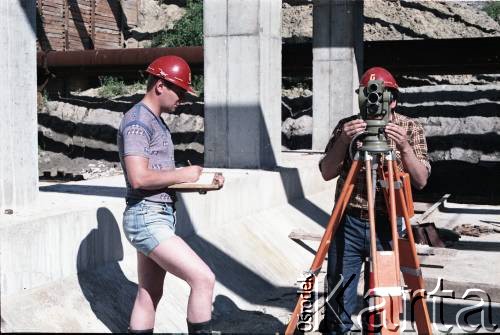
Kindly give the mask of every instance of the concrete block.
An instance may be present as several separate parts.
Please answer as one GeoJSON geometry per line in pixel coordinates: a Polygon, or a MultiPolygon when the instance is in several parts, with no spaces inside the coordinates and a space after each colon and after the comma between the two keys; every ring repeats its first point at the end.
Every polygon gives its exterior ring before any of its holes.
{"type": "Polygon", "coordinates": [[[228,14],[227,18],[228,26],[228,35],[258,35],[262,18],[259,14],[259,5],[261,5],[261,1],[257,0],[232,0],[228,2],[228,14]]]}
{"type": "Polygon", "coordinates": [[[313,63],[313,87],[314,91],[313,98],[313,124],[312,143],[313,150],[324,150],[333,129],[330,129],[330,120],[333,108],[330,104],[330,85],[332,85],[331,75],[332,69],[331,71],[332,62],[328,61],[317,61],[313,63]]]}
{"type": "Polygon", "coordinates": [[[229,105],[253,105],[258,104],[260,87],[259,76],[261,68],[260,64],[259,49],[260,42],[258,36],[228,36],[228,51],[227,55],[228,69],[227,78],[228,82],[227,101],[229,105]]]}
{"type": "Polygon", "coordinates": [[[227,76],[227,36],[221,37],[206,37],[204,47],[205,63],[204,90],[205,104],[204,108],[205,112],[204,117],[205,141],[204,159],[205,165],[209,167],[221,164],[220,166],[228,166],[226,161],[227,143],[227,89],[228,85],[227,76]]]}
{"type": "Polygon", "coordinates": [[[331,5],[329,1],[325,2],[321,1],[315,1],[313,7],[313,51],[318,50],[315,55],[313,52],[313,59],[322,60],[326,60],[330,58],[330,52],[331,42],[330,38],[331,34],[331,5]]]}
{"type": "Polygon", "coordinates": [[[277,1],[259,0],[259,32],[262,37],[269,38],[276,38],[281,39],[281,1],[277,1]]]}
{"type": "MultiPolygon", "coordinates": [[[[42,203],[27,210],[11,215],[0,214],[0,249],[2,297],[11,295],[57,281],[80,272],[94,270],[101,266],[135,256],[135,250],[125,238],[122,229],[122,215],[125,205],[123,197],[125,189],[123,176],[114,176],[91,181],[74,182],[44,187],[42,203]]],[[[222,232],[234,222],[258,212],[286,205],[290,202],[331,188],[331,184],[323,181],[317,167],[318,156],[290,154],[288,162],[275,171],[220,169],[226,177],[226,184],[221,191],[206,194],[190,193],[181,194],[177,207],[177,234],[185,238],[198,234],[217,231],[222,232]]],[[[245,117],[255,117],[256,113],[246,113],[245,117]]]]}
{"type": "Polygon", "coordinates": [[[38,148],[37,143],[36,56],[35,0],[18,1],[14,0],[6,0],[0,2],[0,33],[2,37],[0,44],[0,70],[4,79],[0,82],[0,90],[2,94],[0,109],[2,120],[0,124],[0,140],[2,144],[0,152],[0,209],[19,209],[31,205],[36,201],[38,194],[38,148]]]}
{"type": "MultiPolygon", "coordinates": [[[[213,37],[205,35],[205,76],[215,75],[216,79],[205,82],[206,116],[205,121],[205,162],[210,166],[235,167],[251,167],[255,168],[276,166],[278,151],[281,150],[279,117],[281,89],[281,55],[281,37],[280,33],[281,21],[281,7],[272,1],[246,0],[228,1],[227,17],[228,29],[224,42],[218,41],[214,42],[213,37]],[[216,80],[225,83],[226,88],[222,88],[216,80]],[[224,113],[226,117],[213,116],[224,113]],[[224,66],[218,67],[220,61],[224,66]]],[[[214,19],[211,15],[206,15],[207,19],[214,19]]]]}
{"type": "Polygon", "coordinates": [[[228,31],[227,19],[228,11],[228,1],[224,0],[204,0],[203,3],[203,26],[204,36],[207,37],[223,36],[227,35],[228,31]]]}
{"type": "Polygon", "coordinates": [[[337,122],[344,117],[354,113],[354,106],[356,99],[353,92],[358,85],[359,74],[362,70],[363,20],[362,1],[331,1],[315,0],[313,8],[313,34],[313,125],[312,144],[313,150],[323,150],[337,122]]]}
{"type": "Polygon", "coordinates": [[[331,30],[331,46],[352,46],[354,42],[353,37],[354,12],[353,8],[356,1],[346,0],[331,1],[331,23],[333,26],[331,30]]]}
{"type": "Polygon", "coordinates": [[[281,41],[282,36],[281,32],[282,24],[282,1],[267,1],[270,5],[269,9],[270,17],[270,36],[274,38],[278,39],[281,41]]]}
{"type": "Polygon", "coordinates": [[[228,142],[228,151],[229,157],[228,162],[230,166],[241,168],[259,168],[261,155],[260,150],[261,145],[265,144],[261,138],[261,128],[262,113],[258,104],[241,105],[231,104],[228,109],[229,119],[227,136],[232,140],[228,142]]]}
{"type": "Polygon", "coordinates": [[[330,119],[330,126],[332,130],[340,119],[350,116],[358,112],[358,108],[357,105],[353,105],[353,96],[355,93],[352,89],[354,80],[352,76],[354,64],[350,59],[345,61],[335,61],[331,63],[332,78],[334,83],[338,82],[340,77],[342,79],[342,85],[330,85],[330,95],[332,110],[332,116],[330,119]]]}

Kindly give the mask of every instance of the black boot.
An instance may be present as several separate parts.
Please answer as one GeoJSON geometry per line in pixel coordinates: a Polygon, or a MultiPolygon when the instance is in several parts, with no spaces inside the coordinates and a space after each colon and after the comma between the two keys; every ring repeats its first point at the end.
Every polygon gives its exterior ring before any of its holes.
{"type": "Polygon", "coordinates": [[[137,330],[135,330],[128,328],[128,333],[131,334],[153,334],[153,329],[137,330]]]}
{"type": "Polygon", "coordinates": [[[189,334],[210,334],[212,333],[212,329],[211,320],[199,323],[192,323],[188,320],[185,321],[187,321],[188,331],[189,334]]]}

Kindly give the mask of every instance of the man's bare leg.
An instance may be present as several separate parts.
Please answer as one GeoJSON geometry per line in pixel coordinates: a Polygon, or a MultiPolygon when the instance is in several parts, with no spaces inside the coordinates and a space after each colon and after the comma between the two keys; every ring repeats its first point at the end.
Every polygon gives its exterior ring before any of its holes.
{"type": "Polygon", "coordinates": [[[130,323],[130,331],[136,331],[152,329],[154,328],[155,314],[157,306],[162,296],[165,275],[166,271],[151,259],[140,252],[137,252],[138,268],[138,277],[139,281],[138,290],[131,316],[130,323]]]}

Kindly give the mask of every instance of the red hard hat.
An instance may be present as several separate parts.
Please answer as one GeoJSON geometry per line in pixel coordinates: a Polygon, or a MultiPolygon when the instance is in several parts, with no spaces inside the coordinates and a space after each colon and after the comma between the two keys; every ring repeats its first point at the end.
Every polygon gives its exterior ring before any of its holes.
{"type": "Polygon", "coordinates": [[[384,86],[390,88],[394,89],[399,92],[399,88],[396,81],[390,72],[384,68],[380,67],[372,67],[365,72],[362,76],[360,80],[360,86],[367,86],[370,80],[380,80],[384,82],[384,86]]]}
{"type": "Polygon", "coordinates": [[[177,56],[169,55],[160,57],[153,61],[148,67],[146,71],[148,73],[168,81],[185,90],[191,93],[195,93],[191,87],[191,71],[189,66],[185,60],[177,56]]]}

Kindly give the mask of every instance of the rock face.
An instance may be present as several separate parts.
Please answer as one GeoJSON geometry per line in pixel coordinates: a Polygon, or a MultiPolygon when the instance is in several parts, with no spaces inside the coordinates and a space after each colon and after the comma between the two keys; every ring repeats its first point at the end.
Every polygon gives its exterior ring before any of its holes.
{"type": "Polygon", "coordinates": [[[312,5],[291,6],[291,5],[283,2],[282,9],[282,38],[290,42],[302,42],[310,40],[312,36],[313,19],[312,12],[312,5]]]}
{"type": "Polygon", "coordinates": [[[364,13],[365,19],[364,32],[365,40],[371,41],[380,40],[425,39],[429,38],[433,39],[446,38],[479,37],[500,36],[500,28],[497,22],[491,18],[484,12],[463,2],[453,1],[402,1],[377,0],[375,1],[365,1],[364,13]]]}
{"type": "Polygon", "coordinates": [[[165,29],[171,29],[178,20],[182,18],[186,11],[185,9],[175,4],[165,4],[155,0],[142,0],[140,10],[139,8],[138,26],[128,32],[130,37],[126,40],[127,47],[144,47],[148,45],[153,34],[165,29]]]}
{"type": "MultiPolygon", "coordinates": [[[[500,32],[499,24],[485,13],[479,9],[477,3],[473,6],[469,2],[461,1],[441,1],[372,0],[364,2],[364,37],[365,41],[416,39],[431,38],[435,39],[444,38],[478,37],[499,36],[500,32]]],[[[313,28],[312,5],[293,6],[283,2],[282,37],[291,42],[311,41],[313,28]]]]}
{"type": "MultiPolygon", "coordinates": [[[[141,93],[132,96],[120,97],[113,100],[108,100],[82,95],[57,101],[49,101],[38,111],[38,137],[40,150],[39,159],[39,170],[44,179],[85,179],[117,173],[121,171],[116,143],[116,135],[123,113],[142,98],[141,93]]],[[[201,164],[203,160],[203,102],[192,100],[180,105],[177,110],[176,114],[169,114],[163,117],[172,132],[172,137],[175,147],[176,160],[180,164],[184,164],[188,159],[194,164],[201,164]]]]}

